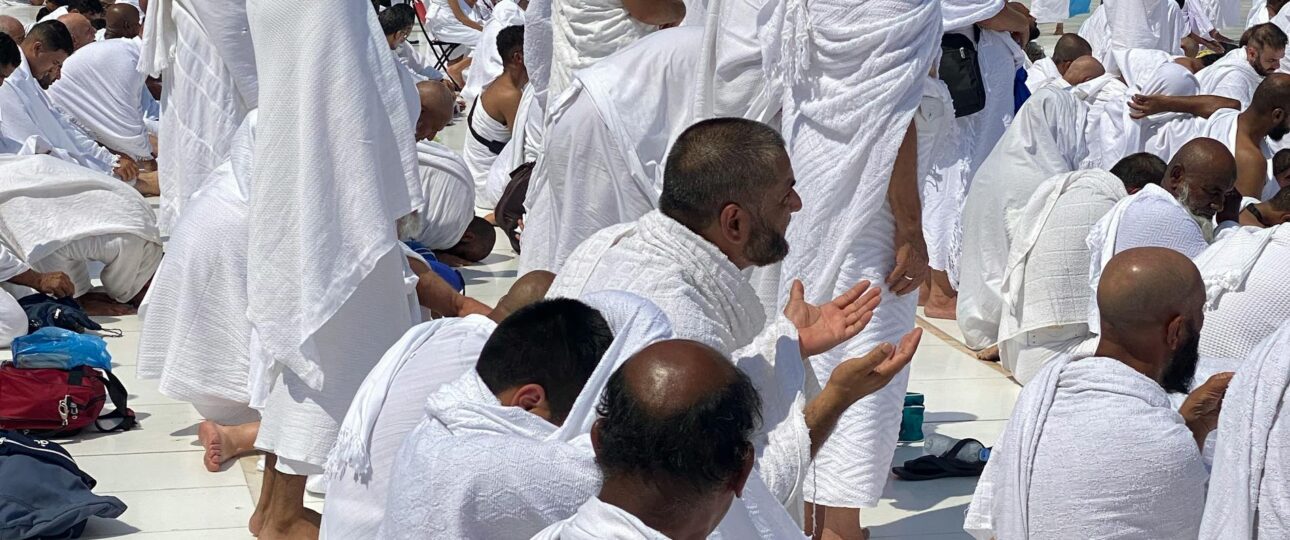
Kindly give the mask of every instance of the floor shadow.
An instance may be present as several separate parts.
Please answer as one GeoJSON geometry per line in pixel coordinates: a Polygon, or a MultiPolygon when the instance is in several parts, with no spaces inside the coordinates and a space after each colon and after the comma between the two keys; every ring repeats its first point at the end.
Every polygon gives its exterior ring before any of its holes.
{"type": "MultiPolygon", "coordinates": [[[[82,442],[94,440],[102,437],[119,436],[120,432],[98,432],[92,424],[83,429],[80,433],[66,437],[59,437],[48,439],[63,446],[74,446],[82,442]]],[[[152,415],[146,412],[135,411],[135,419],[139,424],[131,430],[144,429],[144,421],[152,415]]],[[[104,413],[111,411],[104,410],[104,413]]],[[[108,425],[107,420],[104,425],[108,425]]]]}
{"type": "Polygon", "coordinates": [[[870,527],[871,538],[877,538],[897,536],[911,538],[934,537],[938,540],[954,538],[955,533],[960,534],[962,538],[971,539],[972,537],[962,530],[963,519],[967,508],[967,503],[960,505],[912,515],[900,519],[889,523],[870,527]]]}
{"type": "MultiPolygon", "coordinates": [[[[86,539],[114,538],[141,532],[140,529],[118,520],[119,519],[111,519],[95,517],[91,517],[81,538],[86,539]]],[[[128,515],[129,509],[127,509],[124,515],[128,515]]]]}

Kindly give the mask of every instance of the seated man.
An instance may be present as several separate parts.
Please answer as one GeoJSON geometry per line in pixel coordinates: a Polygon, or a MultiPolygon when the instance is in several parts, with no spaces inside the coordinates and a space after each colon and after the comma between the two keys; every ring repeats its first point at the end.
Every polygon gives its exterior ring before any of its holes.
{"type": "Polygon", "coordinates": [[[26,36],[26,30],[22,23],[17,19],[8,15],[0,15],[0,33],[4,33],[10,36],[15,43],[21,43],[26,36]]]}
{"type": "Polygon", "coordinates": [[[405,240],[414,240],[433,251],[437,259],[452,266],[461,266],[480,261],[490,254],[495,244],[496,233],[493,227],[474,213],[475,188],[466,164],[460,156],[442,144],[433,140],[452,118],[453,94],[446,86],[436,82],[424,81],[416,84],[423,108],[417,126],[417,150],[425,205],[403,223],[400,237],[405,240]]]}
{"type": "Polygon", "coordinates": [[[1199,273],[1186,257],[1166,248],[1137,248],[1115,255],[1103,273],[1097,297],[1101,315],[1102,338],[1092,358],[1066,357],[1053,360],[1022,390],[1012,414],[978,484],[963,527],[977,538],[1198,538],[1207,473],[1199,450],[1206,436],[1217,427],[1222,398],[1231,374],[1217,375],[1191,393],[1179,410],[1172,409],[1167,392],[1186,392],[1194,375],[1204,315],[1205,289],[1199,273]]]}
{"type": "Polygon", "coordinates": [[[1241,213],[1239,215],[1239,222],[1241,226],[1263,228],[1276,226],[1290,221],[1290,187],[1283,187],[1275,196],[1265,201],[1259,201],[1243,197],[1241,213]]]}
{"type": "Polygon", "coordinates": [[[1288,36],[1278,27],[1268,22],[1249,28],[1242,36],[1242,46],[1227,53],[1222,59],[1197,74],[1200,85],[1199,94],[1220,96],[1238,101],[1242,109],[1248,107],[1258,86],[1266,76],[1277,71],[1284,56],[1288,36]]]}
{"type": "Polygon", "coordinates": [[[999,350],[1001,364],[1022,384],[1027,383],[1050,359],[1096,345],[1088,328],[1088,305],[1091,299],[1088,276],[1090,255],[1086,242],[1089,229],[1121,199],[1135,193],[1147,184],[1158,184],[1165,175],[1165,163],[1153,155],[1141,152],[1123,159],[1108,173],[1097,170],[1078,171],[1053,177],[1040,185],[1030,200],[1010,222],[1008,236],[1013,239],[1001,292],[1003,303],[999,325],[999,350]]]}
{"type": "Polygon", "coordinates": [[[389,7],[379,13],[378,18],[383,32],[391,49],[400,63],[419,81],[428,80],[440,81],[444,80],[444,75],[432,65],[428,65],[422,57],[406,40],[411,33],[416,22],[416,14],[411,5],[399,3],[389,7]]]}
{"type": "MultiPolygon", "coordinates": [[[[68,277],[60,272],[41,273],[33,270],[6,247],[0,244],[0,281],[19,287],[16,292],[23,294],[29,289],[57,298],[69,297],[74,293],[74,286],[68,277]]],[[[14,339],[28,334],[29,327],[28,317],[24,309],[17,301],[12,288],[6,287],[0,290],[0,348],[8,348],[14,339]]]]}
{"type": "Polygon", "coordinates": [[[95,42],[95,31],[89,19],[82,15],[77,13],[69,13],[58,17],[56,20],[64,24],[72,38],[74,51],[79,50],[85,46],[95,42]]]}
{"type": "Polygon", "coordinates": [[[73,124],[71,118],[54,106],[45,90],[58,79],[62,65],[73,50],[71,37],[64,25],[57,21],[45,21],[32,27],[20,48],[22,55],[22,63],[0,87],[0,135],[16,141],[25,141],[33,135],[38,135],[54,148],[63,152],[71,162],[100,173],[113,174],[126,181],[135,181],[138,169],[130,157],[114,155],[73,124]]]}
{"type": "Polygon", "coordinates": [[[136,69],[140,54],[140,42],[130,39],[113,39],[91,44],[68,58],[62,67],[60,78],[49,87],[48,94],[53,103],[70,117],[74,124],[89,134],[100,144],[113,152],[126,155],[138,162],[153,161],[154,154],[145,120],[148,102],[153,101],[145,86],[145,76],[136,69]]]}
{"type": "Polygon", "coordinates": [[[1027,71],[1026,86],[1032,93],[1045,85],[1062,77],[1076,60],[1082,57],[1092,55],[1092,49],[1088,42],[1077,34],[1069,33],[1062,35],[1054,46],[1051,57],[1047,57],[1035,62],[1027,71]]]}
{"type": "Polygon", "coordinates": [[[139,37],[142,33],[141,17],[139,8],[127,3],[118,2],[107,7],[105,11],[105,27],[103,31],[103,40],[122,38],[132,38],[139,37]]]}
{"type": "Polygon", "coordinates": [[[521,98],[523,88],[529,80],[523,57],[524,26],[510,26],[497,33],[497,48],[503,59],[503,72],[470,105],[467,121],[469,133],[465,140],[462,152],[475,186],[476,206],[483,208],[488,198],[488,173],[493,163],[511,137],[521,98]]]}
{"type": "Polygon", "coordinates": [[[601,312],[575,300],[555,299],[524,307],[499,323],[479,353],[476,367],[432,394],[423,406],[426,414],[405,441],[391,470],[385,516],[377,538],[527,538],[555,521],[568,517],[593,493],[598,481],[589,455],[563,441],[549,439],[570,412],[576,398],[615,337],[601,312]]]}
{"type": "Polygon", "coordinates": [[[1290,531],[1290,470],[1286,470],[1290,460],[1290,413],[1284,405],[1290,397],[1290,322],[1284,322],[1246,358],[1227,389],[1217,432],[1217,449],[1209,484],[1209,490],[1200,530],[1200,538],[1285,538],[1290,531]]]}
{"type": "Polygon", "coordinates": [[[1226,235],[1194,259],[1210,288],[1206,314],[1206,329],[1200,344],[1201,374],[1234,369],[1242,365],[1258,343],[1275,331],[1281,323],[1290,318],[1290,304],[1284,301],[1290,293],[1290,283],[1285,278],[1286,263],[1290,263],[1290,226],[1279,225],[1266,229],[1243,228],[1226,235]]]}

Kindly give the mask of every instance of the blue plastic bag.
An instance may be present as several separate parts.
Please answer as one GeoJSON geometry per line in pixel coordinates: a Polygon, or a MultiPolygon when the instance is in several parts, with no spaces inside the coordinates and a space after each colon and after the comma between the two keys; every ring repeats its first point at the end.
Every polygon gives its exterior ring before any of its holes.
{"type": "Polygon", "coordinates": [[[84,366],[111,371],[111,357],[107,350],[106,343],[99,335],[81,334],[57,327],[44,327],[34,333],[14,339],[11,346],[15,365],[19,368],[29,369],[46,368],[69,370],[84,366]]]}
{"type": "Polygon", "coordinates": [[[1069,3],[1069,9],[1068,13],[1069,17],[1073,17],[1090,12],[1090,0],[1071,0],[1069,3]]]}

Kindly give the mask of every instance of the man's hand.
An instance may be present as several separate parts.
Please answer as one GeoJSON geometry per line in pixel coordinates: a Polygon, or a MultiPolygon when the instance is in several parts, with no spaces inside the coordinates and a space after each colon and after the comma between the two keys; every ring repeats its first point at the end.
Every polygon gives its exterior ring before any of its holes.
{"type": "Polygon", "coordinates": [[[869,281],[863,280],[832,301],[821,306],[812,305],[804,300],[804,287],[800,280],[794,280],[790,290],[790,296],[783,314],[798,329],[800,349],[804,358],[827,352],[861,332],[871,319],[881,299],[879,289],[871,287],[869,281]]]}
{"type": "Polygon", "coordinates": [[[1225,196],[1223,209],[1216,215],[1217,224],[1227,221],[1239,222],[1239,217],[1241,209],[1242,194],[1237,190],[1232,188],[1225,196]]]}
{"type": "Polygon", "coordinates": [[[1159,96],[1151,95],[1135,94],[1128,105],[1131,110],[1130,117],[1134,119],[1141,119],[1162,112],[1166,112],[1161,106],[1159,96]]]}
{"type": "Polygon", "coordinates": [[[866,355],[844,361],[835,368],[829,378],[824,391],[834,392],[839,397],[843,399],[847,406],[885,387],[912,359],[920,342],[922,334],[922,328],[916,328],[903,337],[897,346],[884,343],[866,355]]]}
{"type": "Polygon", "coordinates": [[[73,283],[67,275],[61,272],[47,272],[38,275],[35,289],[40,292],[56,298],[63,298],[73,296],[75,292],[75,287],[73,283]]]}
{"type": "Polygon", "coordinates": [[[905,231],[898,222],[895,242],[896,250],[896,264],[891,274],[887,277],[886,284],[891,291],[898,295],[903,295],[917,291],[923,282],[928,277],[929,267],[929,259],[925,242],[921,230],[915,231],[905,231]]]}
{"type": "Polygon", "coordinates": [[[456,316],[460,317],[464,317],[468,315],[476,314],[488,317],[494,309],[471,297],[463,295],[458,295],[459,297],[456,316]]]}
{"type": "Polygon", "coordinates": [[[1180,407],[1179,412],[1188,427],[1193,433],[1199,445],[1203,446],[1206,436],[1217,428],[1223,399],[1234,373],[1230,372],[1224,372],[1212,376],[1204,383],[1193,390],[1180,407]]]}
{"type": "Polygon", "coordinates": [[[118,166],[114,169],[114,173],[121,179],[128,182],[136,180],[138,176],[138,169],[137,165],[133,159],[124,155],[118,155],[118,166]]]}

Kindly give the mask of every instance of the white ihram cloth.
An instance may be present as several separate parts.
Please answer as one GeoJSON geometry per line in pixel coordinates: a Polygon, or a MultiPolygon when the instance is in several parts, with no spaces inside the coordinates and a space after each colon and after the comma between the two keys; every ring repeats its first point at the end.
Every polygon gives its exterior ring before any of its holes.
{"type": "Polygon", "coordinates": [[[977,486],[963,528],[978,539],[1071,538],[1136,538],[1169,539],[1197,537],[1207,475],[1196,442],[1160,385],[1119,361],[1103,357],[1076,358],[1068,356],[1051,361],[1023,390],[977,486]]]}
{"type": "Polygon", "coordinates": [[[1181,40],[1188,34],[1188,23],[1177,3],[1171,0],[1110,0],[1099,6],[1080,28],[1079,34],[1089,41],[1095,58],[1102,62],[1108,73],[1119,74],[1114,54],[1117,50],[1140,49],[1155,49],[1174,55],[1182,55],[1181,40]]]}
{"type": "Polygon", "coordinates": [[[52,147],[61,150],[73,163],[100,173],[111,174],[118,159],[105,148],[97,143],[84,131],[75,125],[67,114],[57,109],[38,81],[33,75],[25,55],[21,55],[21,62],[0,87],[0,136],[15,141],[26,141],[33,136],[37,136],[52,147]]]}
{"type": "Polygon", "coordinates": [[[485,202],[489,199],[488,192],[488,181],[490,169],[497,159],[500,152],[495,152],[487,145],[476,138],[475,134],[487,141],[505,144],[511,140],[511,129],[500,121],[492,117],[483,106],[481,98],[476,97],[472,104],[467,118],[468,130],[463,142],[462,155],[470,173],[474,187],[475,205],[480,208],[489,209],[485,202]]]}
{"type": "Polygon", "coordinates": [[[166,102],[158,140],[158,176],[162,195],[158,224],[163,233],[168,233],[184,203],[206,180],[210,172],[228,159],[233,136],[248,111],[257,107],[258,93],[256,58],[247,19],[245,1],[211,2],[200,0],[157,0],[149,3],[144,25],[144,40],[138,68],[143,73],[162,77],[166,102]]]}
{"type": "Polygon", "coordinates": [[[529,76],[529,83],[533,88],[534,98],[540,111],[545,111],[548,103],[548,84],[553,59],[552,0],[530,0],[525,12],[525,28],[524,54],[526,69],[529,76]]]}
{"type": "Polygon", "coordinates": [[[459,243],[474,215],[474,185],[466,164],[460,156],[444,145],[434,141],[422,141],[417,143],[417,151],[424,202],[418,210],[420,228],[414,239],[431,249],[436,250],[448,249],[459,243]]]}
{"type": "Polygon", "coordinates": [[[394,461],[406,436],[420,423],[425,414],[423,407],[428,397],[440,388],[472,370],[484,345],[497,325],[489,319],[476,314],[461,318],[447,318],[426,322],[413,327],[388,350],[368,375],[359,389],[346,415],[327,465],[329,480],[327,494],[328,508],[324,514],[321,529],[323,538],[376,538],[383,518],[394,461]]]}
{"type": "Polygon", "coordinates": [[[257,445],[288,459],[304,461],[321,469],[348,404],[366,372],[411,324],[403,275],[406,265],[395,232],[395,222],[411,210],[409,186],[418,183],[412,116],[399,71],[370,6],[336,0],[317,5],[303,18],[293,6],[257,0],[247,6],[261,72],[259,113],[250,212],[248,312],[265,355],[281,368],[283,377],[270,395],[257,445]],[[300,55],[307,50],[332,51],[327,55],[300,55]],[[299,101],[300,95],[315,95],[316,99],[299,101]]]}
{"type": "Polygon", "coordinates": [[[977,43],[986,97],[985,108],[975,114],[954,119],[955,138],[941,147],[924,182],[923,197],[924,216],[923,225],[930,265],[934,269],[948,272],[952,284],[957,282],[962,242],[962,215],[966,196],[970,192],[973,178],[1014,119],[1013,86],[1018,66],[1023,57],[1019,48],[1007,33],[983,30],[977,43]]]}
{"type": "MultiPolygon", "coordinates": [[[[1214,139],[1222,143],[1235,155],[1239,111],[1232,109],[1220,109],[1206,118],[1182,115],[1161,128],[1145,142],[1145,150],[1158,156],[1167,162],[1185,144],[1196,138],[1205,137],[1214,139]]],[[[1265,158],[1270,160],[1273,153],[1265,138],[1258,142],[1260,150],[1265,158]]],[[[1270,178],[1271,183],[1276,180],[1270,178]]]]}
{"type": "Polygon", "coordinates": [[[1098,114],[1095,130],[1092,125],[1095,120],[1090,112],[1089,144],[1092,163],[1103,169],[1109,169],[1126,156],[1148,150],[1149,142],[1174,138],[1179,129],[1188,129],[1187,124],[1173,121],[1188,116],[1181,113],[1161,113],[1137,120],[1130,116],[1133,111],[1126,105],[1135,94],[1152,95],[1188,96],[1198,94],[1199,83],[1194,75],[1186,68],[1173,62],[1173,57],[1161,51],[1134,49],[1116,56],[1128,88],[1108,101],[1098,114]]]}
{"type": "MultiPolygon", "coordinates": [[[[1269,21],[1274,24],[1284,32],[1290,29],[1290,9],[1286,9],[1284,6],[1276,15],[1271,17],[1269,21]]],[[[1290,72],[1290,59],[1283,57],[1280,64],[1279,72],[1290,72]]]]}
{"type": "Polygon", "coordinates": [[[537,101],[533,86],[529,84],[524,87],[514,123],[511,138],[493,163],[488,172],[486,191],[485,207],[494,208],[512,180],[511,173],[523,163],[534,163],[542,153],[545,115],[537,101]]]}
{"type": "Polygon", "coordinates": [[[774,69],[767,63],[775,61],[780,52],[769,47],[779,47],[776,41],[781,17],[776,18],[778,3],[764,0],[709,0],[704,18],[704,33],[692,109],[692,122],[715,117],[738,117],[771,123],[782,106],[782,88],[768,80],[768,74],[774,69]]]}
{"type": "Polygon", "coordinates": [[[704,29],[695,25],[664,30],[635,42],[621,51],[576,74],[570,90],[550,103],[544,153],[535,166],[528,194],[520,273],[544,269],[559,273],[567,256],[584,240],[607,226],[633,221],[656,207],[661,188],[667,150],[689,123],[692,98],[701,54],[704,29]]]}
{"type": "Polygon", "coordinates": [[[161,242],[155,223],[155,216],[148,202],[133,188],[117,179],[49,156],[0,156],[0,240],[37,271],[66,271],[76,286],[76,297],[83,294],[91,288],[86,262],[96,260],[106,264],[100,276],[107,293],[120,302],[128,301],[138,293],[152,276],[161,258],[161,242]]]}
{"type": "MultiPolygon", "coordinates": [[[[425,21],[428,30],[434,39],[460,45],[462,53],[468,53],[478,42],[481,32],[462,23],[457,19],[448,2],[457,2],[467,18],[477,23],[487,22],[486,18],[480,16],[480,11],[459,0],[431,0],[426,3],[427,11],[425,21]]],[[[478,4],[486,4],[488,0],[483,0],[478,4]]],[[[482,10],[488,10],[487,6],[481,6],[482,10]]]]}
{"type": "MultiPolygon", "coordinates": [[[[15,298],[8,290],[0,289],[0,348],[8,348],[14,338],[20,337],[28,334],[28,318],[25,311],[15,298]]],[[[28,265],[4,245],[0,244],[0,281],[7,281],[31,269],[28,265]]]]}
{"type": "Polygon", "coordinates": [[[1266,0],[1254,0],[1251,4],[1251,8],[1246,18],[1245,29],[1261,24],[1269,22],[1270,16],[1268,12],[1266,0]]]}
{"type": "Polygon", "coordinates": [[[433,60],[429,61],[415,48],[405,40],[395,49],[395,57],[401,65],[409,71],[417,82],[425,80],[443,80],[445,77],[443,73],[434,67],[433,60]]]}
{"type": "Polygon", "coordinates": [[[1062,75],[1058,70],[1051,58],[1045,57],[1033,63],[1027,70],[1027,74],[1026,85],[1032,94],[1042,87],[1053,81],[1062,77],[1062,75]]]}
{"type": "Polygon", "coordinates": [[[475,538],[484,539],[527,538],[553,523],[569,517],[600,488],[600,476],[587,438],[601,390],[615,368],[651,342],[673,337],[666,317],[654,305],[628,293],[608,292],[586,298],[586,303],[602,314],[615,337],[575,401],[561,429],[517,407],[502,406],[473,369],[430,396],[425,405],[426,416],[405,441],[393,469],[385,519],[381,526],[379,538],[475,538]]]}
{"type": "Polygon", "coordinates": [[[577,249],[548,292],[548,297],[584,298],[600,291],[624,291],[645,297],[666,314],[677,337],[702,342],[726,354],[753,380],[764,400],[764,418],[767,440],[757,441],[762,478],[781,502],[793,498],[809,457],[809,439],[802,414],[806,377],[797,348],[796,329],[781,317],[766,326],[765,311],[747,279],[748,272],[739,270],[718,248],[670,218],[655,210],[634,223],[611,227],[594,236],[577,249]]]}
{"type": "MultiPolygon", "coordinates": [[[[792,2],[784,6],[784,30],[777,33],[783,55],[768,78],[785,82],[783,130],[799,181],[803,210],[794,216],[786,234],[792,249],[782,264],[779,304],[785,303],[789,280],[801,277],[806,287],[806,301],[817,304],[829,301],[865,278],[881,284],[894,266],[894,219],[885,200],[898,148],[921,103],[926,78],[936,54],[941,33],[941,2],[918,0],[881,0],[856,11],[846,2],[819,0],[812,3],[792,2]]],[[[888,476],[907,379],[907,369],[884,389],[857,402],[840,419],[837,428],[816,456],[815,468],[807,477],[806,499],[823,505],[849,507],[874,506],[888,476]]],[[[893,343],[913,327],[915,296],[899,298],[884,290],[882,302],[865,332],[812,362],[817,380],[823,382],[842,360],[870,352],[880,341],[893,343]]]]}
{"type": "Polygon", "coordinates": [[[1212,65],[1200,71],[1197,76],[1200,86],[1199,94],[1226,97],[1239,101],[1242,110],[1248,107],[1256,88],[1262,81],[1264,77],[1258,74],[1250,64],[1247,51],[1243,46],[1229,52],[1212,65]]]}
{"type": "Polygon", "coordinates": [[[632,18],[620,0],[551,0],[550,19],[552,30],[551,66],[547,86],[548,103],[554,102],[573,82],[575,72],[598,63],[658,29],[656,25],[650,25],[632,18]]]}
{"type": "Polygon", "coordinates": [[[593,497],[580,507],[574,516],[554,524],[535,535],[532,540],[593,540],[609,538],[620,540],[668,540],[667,536],[649,527],[627,511],[602,501],[597,497],[593,497]]]}
{"type": "Polygon", "coordinates": [[[1207,289],[1207,310],[1205,314],[1205,330],[1202,334],[1199,348],[1201,359],[1197,369],[1197,381],[1207,380],[1200,375],[1236,369],[1240,366],[1262,340],[1273,333],[1283,321],[1290,320],[1290,286],[1283,278],[1284,269],[1290,262],[1290,227],[1279,225],[1271,228],[1259,229],[1246,227],[1233,230],[1215,242],[1194,260],[1205,281],[1207,289]]]}
{"type": "Polygon", "coordinates": [[[523,26],[525,21],[524,11],[514,0],[503,0],[494,6],[492,16],[484,26],[477,43],[471,53],[471,63],[465,74],[465,86],[461,92],[461,97],[469,103],[477,96],[495,79],[503,72],[503,61],[497,48],[497,37],[501,30],[511,26],[523,26]]]}
{"type": "Polygon", "coordinates": [[[50,99],[77,124],[104,146],[137,159],[152,160],[153,151],[145,122],[145,75],[136,71],[141,43],[135,39],[113,39],[87,45],[68,58],[63,66],[59,80],[52,84],[49,90],[50,99]]]}
{"type": "MultiPolygon", "coordinates": [[[[1109,173],[1099,170],[1082,170],[1056,176],[1040,184],[1028,202],[1008,219],[1009,235],[1012,241],[1000,292],[1002,305],[998,334],[1000,343],[1028,332],[1057,327],[1079,326],[1087,331],[1088,305],[1092,300],[1088,286],[1089,252],[1085,241],[1089,230],[1117,201],[1127,196],[1123,181],[1109,173]]],[[[1001,355],[1002,364],[1020,381],[1028,382],[1043,364],[1029,365],[1016,361],[1026,355],[1001,355]]]]}
{"type": "Polygon", "coordinates": [[[1284,538],[1290,529],[1290,471],[1286,469],[1290,459],[1290,417],[1285,406],[1290,393],[1290,324],[1284,321],[1278,329],[1259,344],[1236,372],[1226,392],[1219,422],[1217,447],[1200,534],[1201,538],[1243,539],[1258,538],[1284,538]]]}
{"type": "Polygon", "coordinates": [[[159,391],[167,397],[200,405],[220,405],[239,404],[250,407],[251,325],[247,315],[247,227],[255,113],[250,113],[239,131],[229,161],[215,170],[205,186],[192,196],[191,205],[172,231],[164,257],[139,312],[143,327],[138,350],[138,376],[147,379],[160,378],[159,391]]]}
{"type": "Polygon", "coordinates": [[[1087,107],[1068,91],[1046,88],[1034,94],[1022,107],[1013,123],[980,169],[966,198],[963,213],[963,246],[958,285],[957,318],[968,346],[974,349],[984,348],[998,341],[1002,302],[1000,294],[1011,244],[1009,220],[1025,206],[1040,183],[1058,174],[1078,170],[1087,154],[1084,127],[1087,107]]]}

